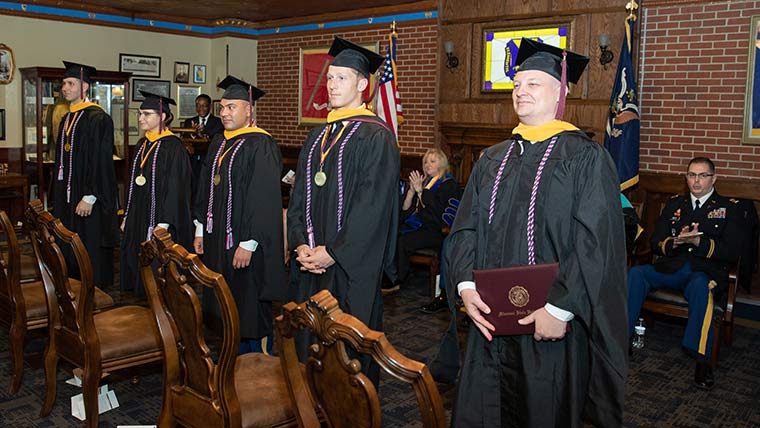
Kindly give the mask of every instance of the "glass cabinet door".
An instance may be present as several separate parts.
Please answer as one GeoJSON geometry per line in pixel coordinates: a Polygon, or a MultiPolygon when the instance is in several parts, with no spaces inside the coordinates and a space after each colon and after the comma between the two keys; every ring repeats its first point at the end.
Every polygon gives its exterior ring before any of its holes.
{"type": "Polygon", "coordinates": [[[123,84],[111,84],[99,82],[94,82],[92,86],[91,95],[91,100],[101,106],[112,118],[115,132],[114,131],[115,160],[125,159],[124,149],[124,109],[125,101],[123,84]]]}
{"type": "Polygon", "coordinates": [[[37,92],[36,79],[32,78],[30,79],[24,79],[24,105],[23,120],[25,143],[26,161],[36,161],[37,157],[37,113],[36,102],[37,92]]]}
{"type": "Polygon", "coordinates": [[[69,111],[69,104],[63,97],[61,92],[62,80],[43,80],[41,85],[42,93],[41,97],[42,111],[42,128],[43,132],[42,145],[42,149],[43,163],[49,164],[53,164],[55,160],[55,153],[60,123],[69,111]]]}

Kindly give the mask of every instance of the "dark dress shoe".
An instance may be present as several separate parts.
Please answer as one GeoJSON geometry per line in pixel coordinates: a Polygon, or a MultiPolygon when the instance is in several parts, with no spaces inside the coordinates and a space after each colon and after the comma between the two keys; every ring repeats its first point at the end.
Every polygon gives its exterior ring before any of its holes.
{"type": "Polygon", "coordinates": [[[708,390],[712,389],[714,386],[714,379],[713,375],[712,368],[709,363],[701,362],[697,362],[695,370],[695,384],[698,388],[708,390]]]}
{"type": "Polygon", "coordinates": [[[448,309],[448,302],[446,297],[443,293],[437,297],[432,301],[424,306],[420,307],[420,310],[425,313],[431,314],[436,313],[442,310],[448,309]]]}

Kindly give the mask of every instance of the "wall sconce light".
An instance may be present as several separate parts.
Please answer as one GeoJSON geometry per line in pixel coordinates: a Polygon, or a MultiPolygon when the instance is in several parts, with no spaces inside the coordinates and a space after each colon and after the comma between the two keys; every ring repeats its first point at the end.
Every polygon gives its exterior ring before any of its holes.
{"type": "Polygon", "coordinates": [[[444,50],[447,57],[446,62],[446,66],[449,70],[453,72],[455,68],[457,68],[459,64],[459,60],[454,54],[454,43],[451,41],[445,41],[444,44],[444,50]]]}
{"type": "Polygon", "coordinates": [[[600,34],[597,36],[600,50],[601,51],[599,59],[600,63],[606,71],[607,68],[607,64],[611,63],[614,59],[614,55],[612,51],[608,50],[609,38],[609,34],[600,34]]]}

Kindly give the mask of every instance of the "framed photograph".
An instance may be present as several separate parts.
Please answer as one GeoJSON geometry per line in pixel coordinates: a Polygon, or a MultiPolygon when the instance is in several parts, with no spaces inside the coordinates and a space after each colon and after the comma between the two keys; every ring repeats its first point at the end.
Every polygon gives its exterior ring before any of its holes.
{"type": "Polygon", "coordinates": [[[760,144],[760,15],[756,15],[751,18],[751,22],[749,38],[748,66],[744,115],[742,142],[746,144],[760,144]]]}
{"type": "Polygon", "coordinates": [[[5,130],[5,109],[0,109],[0,140],[5,140],[6,131],[5,130]]]}
{"type": "Polygon", "coordinates": [[[220,117],[222,105],[220,100],[213,100],[212,105],[212,114],[215,116],[220,117]]]}
{"type": "Polygon", "coordinates": [[[175,62],[174,65],[174,79],[173,79],[175,83],[189,83],[190,64],[186,62],[175,62]]]}
{"type": "Polygon", "coordinates": [[[197,65],[197,64],[193,66],[193,83],[200,84],[206,84],[206,65],[197,65]]]}
{"type": "Polygon", "coordinates": [[[129,108],[129,113],[128,136],[135,136],[139,135],[139,127],[138,120],[139,108],[129,108]]]}
{"type": "Polygon", "coordinates": [[[181,119],[188,118],[196,116],[195,103],[195,98],[201,94],[201,87],[194,85],[177,85],[177,93],[176,100],[177,104],[178,118],[181,119]]]}
{"type": "Polygon", "coordinates": [[[0,43],[0,84],[7,84],[11,82],[14,76],[15,64],[12,49],[4,44],[0,43]]]}
{"type": "MultiPolygon", "coordinates": [[[[332,59],[328,54],[329,46],[311,48],[300,48],[299,80],[299,112],[298,117],[299,125],[313,125],[325,123],[329,109],[329,103],[326,85],[326,76],[328,67],[332,59]]],[[[370,76],[370,83],[363,93],[363,101],[370,102],[369,98],[371,90],[374,86],[374,76],[370,76]]],[[[378,42],[360,45],[374,52],[378,52],[378,42]]]]}
{"type": "Polygon", "coordinates": [[[569,25],[558,25],[549,27],[524,29],[490,29],[484,31],[483,68],[483,82],[480,89],[485,92],[511,91],[514,87],[513,80],[516,71],[516,61],[521,37],[528,37],[544,43],[566,49],[569,45],[568,41],[569,25]]]}
{"type": "Polygon", "coordinates": [[[138,55],[119,53],[119,71],[124,72],[131,72],[133,76],[152,77],[160,78],[161,74],[161,58],[156,56],[138,55]]]}
{"type": "Polygon", "coordinates": [[[167,80],[132,79],[132,101],[141,101],[145,98],[140,93],[141,90],[167,97],[171,97],[171,82],[167,80]]]}

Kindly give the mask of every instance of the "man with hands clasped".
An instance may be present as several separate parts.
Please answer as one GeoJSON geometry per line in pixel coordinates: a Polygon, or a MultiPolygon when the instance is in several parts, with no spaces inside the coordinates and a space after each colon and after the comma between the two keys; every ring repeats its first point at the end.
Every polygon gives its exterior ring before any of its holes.
{"type": "Polygon", "coordinates": [[[682,290],[689,305],[689,316],[682,343],[685,350],[696,359],[695,386],[707,390],[715,386],[710,360],[713,343],[712,316],[715,298],[723,298],[727,287],[729,266],[737,259],[741,232],[737,222],[737,200],[720,196],[714,187],[717,178],[714,163],[706,157],[696,157],[689,162],[686,175],[689,194],[672,197],[662,211],[650,241],[653,252],[658,258],[651,264],[632,267],[628,273],[629,293],[628,305],[629,325],[629,337],[633,332],[643,303],[650,290],[661,287],[682,290]]]}

